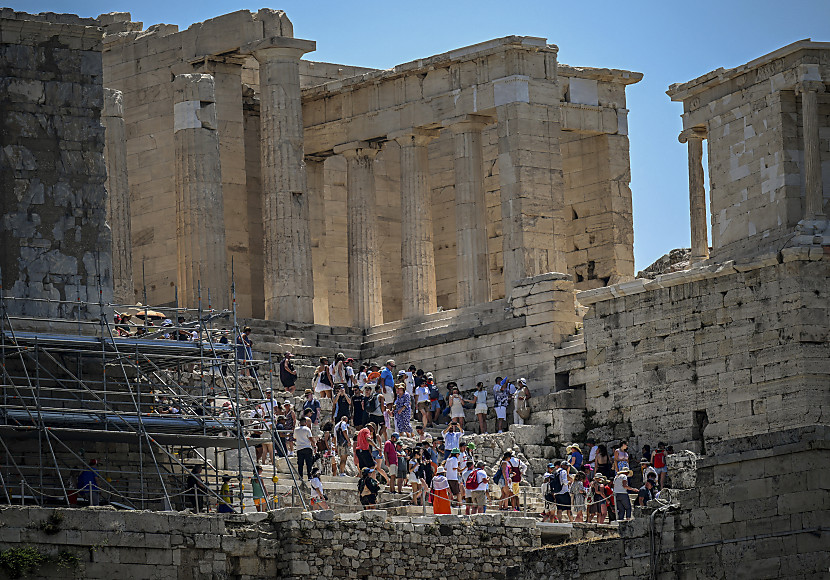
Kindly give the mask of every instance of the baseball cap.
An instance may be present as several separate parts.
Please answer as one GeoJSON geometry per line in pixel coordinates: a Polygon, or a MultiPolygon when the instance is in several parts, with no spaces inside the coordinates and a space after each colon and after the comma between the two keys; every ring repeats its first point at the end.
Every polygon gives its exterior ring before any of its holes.
{"type": "Polygon", "coordinates": [[[400,434],[397,432],[393,432],[391,435],[391,437],[400,438],[400,434]]]}
{"type": "Polygon", "coordinates": [[[386,365],[395,366],[397,365],[393,359],[390,359],[386,361],[386,365]]]}

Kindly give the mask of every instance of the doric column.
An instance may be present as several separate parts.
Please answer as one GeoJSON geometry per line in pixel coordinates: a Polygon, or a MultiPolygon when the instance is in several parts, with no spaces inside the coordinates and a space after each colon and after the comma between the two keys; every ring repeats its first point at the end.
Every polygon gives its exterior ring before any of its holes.
{"type": "Polygon", "coordinates": [[[413,128],[388,135],[400,145],[401,153],[400,170],[401,174],[402,282],[402,315],[405,320],[437,312],[436,282],[433,240],[433,231],[429,177],[427,144],[438,135],[438,131],[413,128]]]}
{"type": "Polygon", "coordinates": [[[203,304],[207,306],[207,290],[210,290],[213,307],[219,309],[229,307],[229,289],[228,285],[222,185],[215,102],[215,90],[213,77],[205,74],[183,74],[174,78],[174,124],[178,273],[180,302],[190,307],[197,306],[198,286],[201,282],[203,304]]]}
{"type": "Polygon", "coordinates": [[[306,191],[306,177],[303,154],[303,127],[299,72],[299,62],[302,55],[315,49],[315,42],[285,37],[273,37],[247,46],[242,51],[254,55],[259,63],[263,206],[265,313],[267,319],[309,323],[314,323],[313,306],[314,293],[309,224],[309,203],[306,191]]]}
{"type": "Polygon", "coordinates": [[[546,103],[529,103],[528,91],[530,82],[527,77],[515,76],[497,82],[497,99],[499,171],[502,217],[505,296],[509,296],[517,281],[547,272],[567,273],[566,253],[567,237],[564,215],[564,188],[559,137],[560,131],[560,116],[558,96],[546,95],[546,103]]]}
{"type": "Polygon", "coordinates": [[[353,142],[333,148],[335,153],[343,155],[347,162],[348,272],[349,302],[353,326],[361,328],[369,328],[383,323],[380,261],[375,210],[376,202],[374,171],[374,161],[379,149],[365,142],[353,142]]]}
{"type": "Polygon", "coordinates": [[[709,258],[706,203],[705,196],[704,173],[702,162],[703,147],[702,143],[707,136],[706,130],[702,128],[693,128],[682,131],[679,137],[679,142],[688,144],[689,192],[690,210],[691,248],[691,264],[698,263],[709,258]]]}
{"type": "Polygon", "coordinates": [[[444,122],[444,126],[450,129],[454,136],[455,206],[457,241],[457,306],[461,307],[490,302],[490,280],[489,273],[486,202],[485,197],[483,172],[482,129],[493,120],[488,117],[476,115],[466,115],[461,118],[452,119],[444,122]]]}
{"type": "Polygon", "coordinates": [[[823,188],[819,143],[819,124],[817,100],[817,94],[826,90],[823,82],[819,80],[806,80],[799,83],[796,87],[796,93],[801,95],[802,103],[802,127],[804,150],[805,194],[804,219],[808,221],[818,221],[824,219],[823,202],[823,188]]]}
{"type": "Polygon", "coordinates": [[[314,320],[316,324],[329,325],[329,279],[326,273],[327,241],[326,230],[325,193],[325,158],[320,156],[305,156],[307,180],[307,193],[309,200],[309,223],[312,252],[314,298],[313,299],[314,320]]]}
{"type": "Polygon", "coordinates": [[[133,303],[135,299],[133,286],[130,201],[127,171],[127,157],[125,127],[123,115],[122,91],[105,88],[102,122],[105,128],[105,142],[104,153],[107,171],[106,188],[108,192],[107,218],[112,234],[113,283],[114,287],[113,297],[115,302],[125,304],[133,303]]]}

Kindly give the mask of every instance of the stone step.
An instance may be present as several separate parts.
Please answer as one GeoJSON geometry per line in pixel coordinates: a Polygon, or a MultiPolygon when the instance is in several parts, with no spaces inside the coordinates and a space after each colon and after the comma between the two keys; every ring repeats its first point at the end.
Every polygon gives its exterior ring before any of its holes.
{"type": "Polygon", "coordinates": [[[432,314],[415,323],[408,321],[398,321],[373,327],[368,331],[364,339],[364,343],[373,343],[377,345],[385,340],[397,338],[403,334],[409,337],[430,334],[438,334],[456,327],[467,327],[471,325],[479,324],[483,321],[493,321],[499,315],[504,313],[504,306],[486,309],[457,311],[453,310],[432,314]]]}

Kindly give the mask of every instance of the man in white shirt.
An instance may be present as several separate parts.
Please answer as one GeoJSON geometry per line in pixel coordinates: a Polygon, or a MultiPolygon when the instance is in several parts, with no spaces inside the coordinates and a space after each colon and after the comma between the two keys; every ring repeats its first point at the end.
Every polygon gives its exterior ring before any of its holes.
{"type": "Polygon", "coordinates": [[[459,458],[461,453],[459,448],[451,449],[449,458],[445,461],[446,477],[449,484],[451,492],[460,505],[463,501],[463,497],[461,487],[459,483],[459,469],[463,464],[460,463],[459,458]]]}
{"type": "Polygon", "coordinates": [[[296,453],[299,476],[301,479],[303,475],[303,466],[307,464],[307,471],[308,479],[311,479],[311,475],[313,464],[313,450],[316,445],[316,439],[313,435],[311,429],[311,422],[309,418],[299,420],[298,425],[294,430],[295,449],[296,453]]]}
{"type": "Polygon", "coordinates": [[[632,519],[632,508],[630,499],[628,492],[638,493],[639,490],[628,485],[628,478],[633,476],[633,471],[629,469],[622,471],[615,476],[613,487],[613,491],[615,495],[615,501],[617,512],[617,517],[618,521],[628,520],[632,519]]]}
{"type": "Polygon", "coordinates": [[[343,416],[339,422],[335,425],[334,430],[337,452],[339,460],[339,476],[346,476],[345,470],[348,457],[352,454],[351,447],[351,440],[349,420],[349,416],[343,416]]]}
{"type": "Polygon", "coordinates": [[[556,504],[557,519],[563,523],[563,516],[567,511],[568,521],[573,521],[571,513],[571,507],[570,484],[567,468],[562,466],[567,466],[567,463],[558,460],[553,463],[555,468],[554,477],[558,480],[559,486],[558,492],[554,487],[554,496],[556,504]]]}
{"type": "Polygon", "coordinates": [[[510,399],[509,386],[506,378],[497,377],[493,388],[494,398],[494,407],[496,414],[496,427],[498,433],[502,433],[507,427],[507,409],[510,399]]]}
{"type": "Polygon", "coordinates": [[[421,420],[425,427],[428,427],[432,426],[432,420],[431,413],[429,409],[430,404],[429,397],[429,387],[425,382],[415,389],[415,393],[417,400],[417,407],[421,415],[421,420]]]}
{"type": "Polygon", "coordinates": [[[486,499],[489,488],[489,477],[484,469],[485,465],[484,461],[479,461],[474,472],[476,476],[477,487],[473,489],[471,494],[472,500],[472,513],[486,513],[486,499]]]}
{"type": "Polygon", "coordinates": [[[463,470],[460,474],[460,483],[463,489],[465,509],[465,515],[470,515],[472,506],[472,490],[466,487],[465,483],[470,473],[475,469],[473,459],[469,459],[465,462],[465,466],[463,470]]]}
{"type": "Polygon", "coordinates": [[[522,475],[526,469],[526,465],[518,458],[514,456],[512,450],[508,449],[505,453],[510,453],[511,457],[507,460],[510,479],[510,484],[512,495],[510,502],[514,509],[519,510],[519,494],[522,475]]]}

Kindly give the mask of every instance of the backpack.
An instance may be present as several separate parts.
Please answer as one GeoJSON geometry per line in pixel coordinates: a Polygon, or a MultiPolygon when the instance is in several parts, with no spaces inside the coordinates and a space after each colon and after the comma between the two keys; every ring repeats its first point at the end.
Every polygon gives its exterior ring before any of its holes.
{"type": "Polygon", "coordinates": [[[522,475],[521,471],[520,466],[515,466],[510,463],[510,470],[511,482],[518,483],[522,481],[522,475]]]}
{"type": "Polygon", "coordinates": [[[440,394],[438,389],[436,385],[430,383],[429,388],[429,400],[432,401],[436,401],[440,398],[440,394]]]}
{"type": "Polygon", "coordinates": [[[554,495],[562,493],[562,484],[559,473],[560,473],[561,469],[558,471],[556,471],[553,478],[551,478],[550,486],[554,495]]]}
{"type": "Polygon", "coordinates": [[[361,478],[358,482],[357,486],[358,488],[359,493],[362,493],[365,487],[365,478],[361,478]]]}
{"type": "MultiPolygon", "coordinates": [[[[547,478],[544,489],[544,500],[551,503],[555,502],[555,499],[552,487],[553,483],[553,478],[547,478]]],[[[560,489],[561,487],[561,481],[560,483],[560,489]]]]}
{"type": "Polygon", "coordinates": [[[502,470],[500,466],[499,468],[494,475],[493,479],[493,483],[495,484],[499,484],[502,482],[503,476],[502,470]]]}
{"type": "Polygon", "coordinates": [[[366,410],[368,414],[372,415],[377,414],[378,406],[378,394],[373,394],[366,404],[366,410]]]}
{"type": "Polygon", "coordinates": [[[477,475],[480,469],[473,469],[468,476],[465,482],[465,488],[469,490],[475,490],[478,488],[479,484],[477,475]]]}

